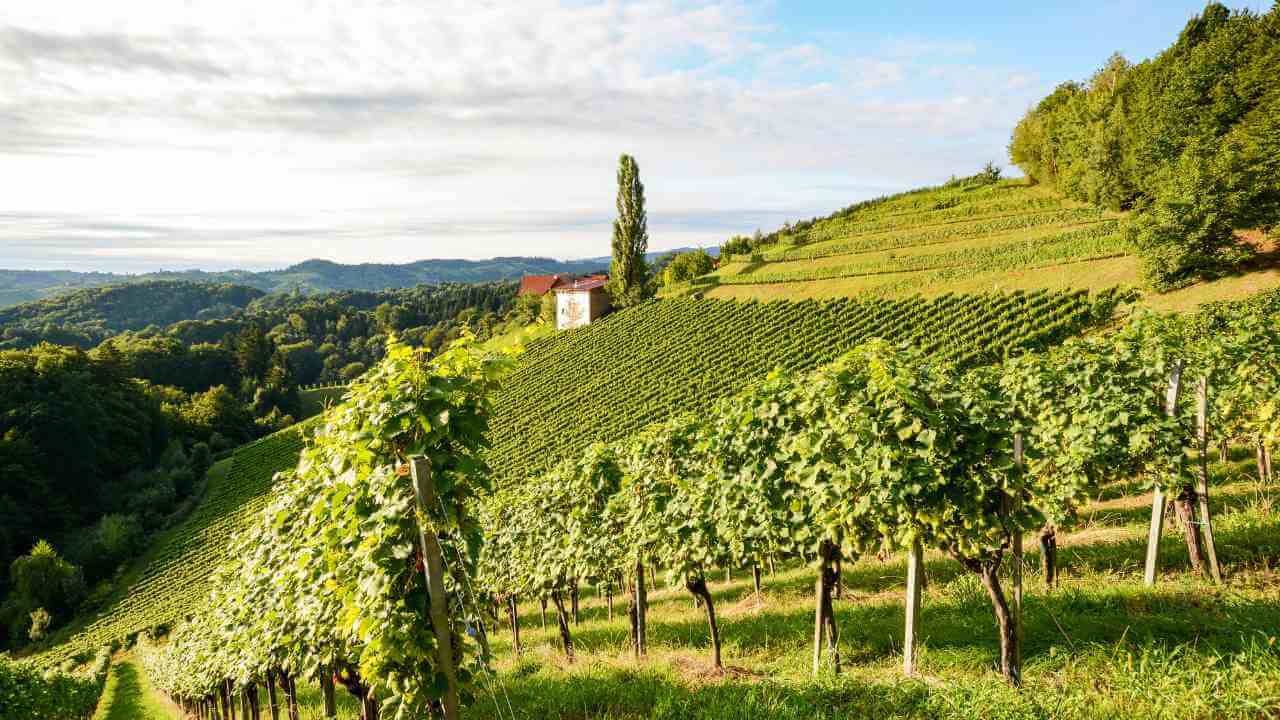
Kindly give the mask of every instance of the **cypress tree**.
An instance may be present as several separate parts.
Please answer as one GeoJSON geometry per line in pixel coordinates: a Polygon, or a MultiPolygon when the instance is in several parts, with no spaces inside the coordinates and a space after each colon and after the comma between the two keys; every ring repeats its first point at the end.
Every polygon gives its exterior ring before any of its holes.
{"type": "Polygon", "coordinates": [[[613,225],[612,250],[609,291],[615,305],[624,307],[639,303],[648,297],[647,278],[648,271],[645,259],[648,240],[644,192],[644,187],[639,177],[638,165],[633,157],[624,154],[620,157],[617,175],[618,188],[616,204],[618,216],[613,225]]]}

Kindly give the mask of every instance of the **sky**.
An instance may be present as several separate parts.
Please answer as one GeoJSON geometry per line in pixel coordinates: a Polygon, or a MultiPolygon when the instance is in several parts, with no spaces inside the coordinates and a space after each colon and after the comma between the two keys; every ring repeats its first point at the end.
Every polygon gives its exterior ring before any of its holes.
{"type": "MultiPolygon", "coordinates": [[[[608,255],[619,153],[635,155],[646,187],[651,250],[718,244],[730,236],[830,212],[861,199],[971,174],[989,160],[1007,166],[1008,133],[1021,115],[1062,80],[1085,80],[1113,51],[1139,62],[1169,45],[1202,2],[818,2],[747,0],[609,2],[397,0],[5,0],[0,5],[0,268],[141,271],[162,269],[273,269],[314,257],[349,263],[528,255],[568,258],[608,255]]],[[[1231,6],[1269,8],[1263,0],[1231,6]]]]}

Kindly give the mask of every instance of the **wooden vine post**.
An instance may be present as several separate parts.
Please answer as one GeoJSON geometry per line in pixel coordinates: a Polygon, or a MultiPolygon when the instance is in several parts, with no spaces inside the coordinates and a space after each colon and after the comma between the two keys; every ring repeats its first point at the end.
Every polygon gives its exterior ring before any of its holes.
{"type": "MultiPolygon", "coordinates": [[[[1011,582],[1011,613],[1013,620],[1013,658],[1016,678],[1020,679],[1023,641],[1023,536],[1022,529],[1015,526],[1012,539],[1010,566],[1011,582]]],[[[1014,436],[1014,461],[1020,473],[1024,466],[1023,447],[1023,435],[1017,432],[1014,436]]],[[[1021,495],[1015,497],[1015,511],[1021,511],[1021,495]]]]}
{"type": "MultiPolygon", "coordinates": [[[[1152,512],[1149,530],[1148,542],[1144,573],[1144,585],[1154,586],[1156,578],[1159,542],[1163,524],[1166,500],[1163,484],[1157,483],[1153,491],[1152,512]]],[[[1175,414],[1183,366],[1183,362],[1179,359],[1173,365],[1166,397],[1165,411],[1170,417],[1175,414]]]]}
{"type": "MultiPolygon", "coordinates": [[[[437,667],[446,679],[446,687],[442,701],[445,720],[460,720],[458,685],[455,670],[453,666],[452,633],[447,612],[442,553],[436,534],[424,521],[420,521],[420,537],[430,598],[430,617],[433,631],[437,640],[437,667]]],[[[413,457],[411,461],[411,472],[417,502],[424,519],[429,516],[428,511],[435,503],[434,489],[430,476],[430,463],[425,457],[413,457]]]]}
{"type": "Polygon", "coordinates": [[[1197,490],[1199,509],[1199,525],[1203,538],[1211,575],[1215,583],[1222,584],[1221,570],[1216,553],[1216,543],[1213,532],[1208,496],[1208,462],[1207,458],[1208,446],[1207,418],[1208,412],[1208,377],[1201,377],[1197,389],[1197,429],[1198,451],[1198,475],[1197,490]]]}
{"type": "Polygon", "coordinates": [[[636,616],[636,632],[635,653],[638,658],[647,655],[647,629],[646,625],[647,595],[645,580],[645,570],[642,560],[637,560],[635,570],[634,605],[636,616]]]}
{"type": "Polygon", "coordinates": [[[815,623],[812,671],[814,676],[818,675],[821,665],[824,637],[832,659],[833,670],[837,675],[840,671],[840,658],[838,644],[838,634],[833,609],[832,596],[836,577],[834,564],[840,550],[828,541],[823,541],[819,547],[820,564],[815,585],[815,623]]]}
{"type": "Polygon", "coordinates": [[[518,598],[513,594],[507,598],[507,610],[509,618],[512,640],[512,647],[514,652],[518,657],[522,652],[522,647],[520,633],[518,610],[518,598]]]}
{"type": "Polygon", "coordinates": [[[917,539],[911,546],[907,560],[907,580],[905,610],[905,625],[903,651],[903,665],[904,673],[909,676],[915,674],[916,656],[916,641],[923,577],[923,547],[917,539]]]}

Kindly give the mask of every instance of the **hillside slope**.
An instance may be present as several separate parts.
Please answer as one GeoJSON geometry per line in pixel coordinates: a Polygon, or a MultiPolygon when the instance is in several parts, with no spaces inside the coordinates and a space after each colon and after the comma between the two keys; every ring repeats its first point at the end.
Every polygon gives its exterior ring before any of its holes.
{"type": "MultiPolygon", "coordinates": [[[[969,179],[862,204],[772,235],[748,252],[725,257],[718,270],[675,292],[701,291],[710,297],[766,300],[843,297],[863,294],[889,298],[1012,290],[1077,289],[1094,291],[1116,286],[1141,288],[1140,264],[1120,230],[1123,213],[1107,211],[1066,199],[1051,189],[1017,180],[980,182],[969,179]]],[[[1160,295],[1148,294],[1143,303],[1160,309],[1187,310],[1207,301],[1238,299],[1280,284],[1280,266],[1265,252],[1240,274],[1160,295]]]]}
{"type": "Polygon", "coordinates": [[[267,503],[274,473],[293,466],[301,449],[304,435],[317,421],[307,421],[243,446],[211,470],[205,496],[188,518],[156,539],[149,551],[133,563],[128,573],[117,583],[118,591],[78,622],[56,633],[52,643],[62,643],[40,655],[41,664],[54,665],[79,653],[88,652],[141,631],[178,620],[209,596],[211,570],[226,559],[230,537],[267,503]]]}
{"type": "MultiPolygon", "coordinates": [[[[831,360],[861,340],[873,336],[919,343],[943,356],[965,363],[984,362],[1010,350],[1053,343],[1111,315],[1112,298],[1064,292],[943,297],[935,300],[746,303],[731,301],[678,299],[653,301],[582,329],[535,341],[496,399],[489,437],[494,445],[490,457],[499,481],[511,481],[553,462],[594,440],[613,440],[676,413],[693,412],[759,378],[775,367],[810,368],[831,360]]],[[[292,467],[312,420],[245,446],[234,453],[223,477],[212,479],[207,495],[187,522],[159,539],[149,554],[136,563],[121,592],[78,628],[69,641],[42,656],[52,663],[148,628],[172,622],[207,596],[212,569],[226,557],[228,537],[265,503],[274,473],[292,467]]]]}
{"type": "Polygon", "coordinates": [[[1114,307],[1110,293],[1092,299],[1083,292],[944,296],[931,300],[850,300],[760,303],[701,299],[656,300],[532,345],[495,400],[490,429],[492,448],[489,459],[499,482],[513,481],[538,471],[594,441],[613,441],[675,414],[697,412],[779,367],[805,371],[831,361],[871,336],[916,344],[930,352],[966,365],[990,362],[1010,351],[1049,345],[1109,317],[1114,307]]]}

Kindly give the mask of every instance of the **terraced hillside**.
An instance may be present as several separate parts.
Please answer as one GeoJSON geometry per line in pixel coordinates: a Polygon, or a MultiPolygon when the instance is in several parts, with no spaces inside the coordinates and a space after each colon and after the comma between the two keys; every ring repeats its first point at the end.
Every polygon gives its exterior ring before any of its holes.
{"type": "Polygon", "coordinates": [[[159,537],[147,554],[134,563],[132,573],[121,582],[122,591],[105,603],[102,610],[70,628],[71,636],[66,632],[59,634],[67,640],[39,657],[41,664],[54,665],[79,653],[88,652],[145,629],[174,622],[208,597],[211,571],[226,558],[230,537],[266,504],[275,472],[295,465],[305,432],[314,424],[310,420],[243,446],[211,470],[204,498],[185,521],[159,537]]]}
{"type": "MultiPolygon", "coordinates": [[[[727,256],[719,269],[676,292],[700,291],[717,298],[790,299],[852,296],[865,293],[882,298],[1020,289],[1099,289],[1116,286],[1141,286],[1138,262],[1120,231],[1121,215],[1061,198],[1049,189],[1015,180],[984,184],[954,184],[912,192],[852,208],[776,236],[778,241],[760,246],[751,252],[727,256]]],[[[1237,299],[1280,284],[1280,270],[1263,266],[1250,273],[1146,299],[1147,304],[1160,309],[1185,309],[1207,300],[1237,299]]]]}

